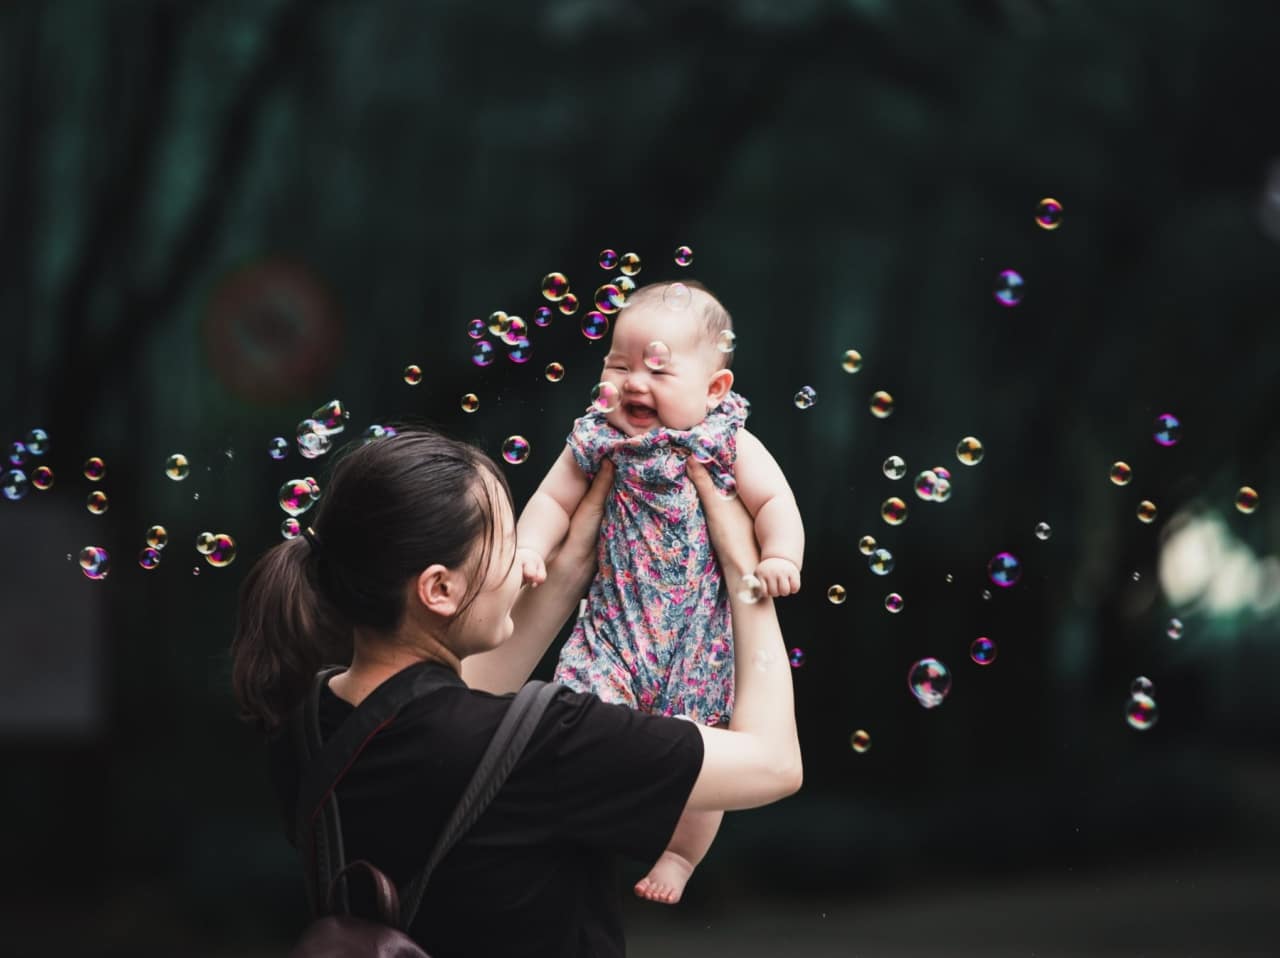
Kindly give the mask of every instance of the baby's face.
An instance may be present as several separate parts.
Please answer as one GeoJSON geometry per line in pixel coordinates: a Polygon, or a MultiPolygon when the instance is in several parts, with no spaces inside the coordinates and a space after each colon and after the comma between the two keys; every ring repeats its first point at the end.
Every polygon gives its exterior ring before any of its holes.
{"type": "Polygon", "coordinates": [[[626,435],[640,435],[661,426],[685,431],[702,422],[709,410],[711,380],[720,367],[718,354],[704,334],[700,310],[671,311],[657,301],[629,306],[616,316],[610,350],[606,357],[602,380],[617,387],[621,396],[618,407],[606,415],[607,422],[626,435]],[[669,359],[657,370],[645,363],[646,349],[654,342],[664,343],[671,353],[669,359]]]}

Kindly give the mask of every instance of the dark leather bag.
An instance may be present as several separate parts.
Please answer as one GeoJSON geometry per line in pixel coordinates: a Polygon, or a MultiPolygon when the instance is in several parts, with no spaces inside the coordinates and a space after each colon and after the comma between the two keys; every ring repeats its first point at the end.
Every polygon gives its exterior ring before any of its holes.
{"type": "Polygon", "coordinates": [[[289,953],[291,958],[430,958],[407,933],[418,911],[426,885],[437,864],[476,821],[506,780],[559,686],[538,681],[530,682],[517,694],[484,753],[478,767],[422,869],[407,887],[403,911],[395,884],[372,863],[361,860],[345,863],[336,787],[369,742],[405,705],[449,683],[431,663],[421,663],[398,672],[367,696],[327,742],[323,741],[318,717],[321,689],[343,667],[331,667],[318,672],[308,697],[289,720],[302,771],[294,818],[294,841],[302,854],[308,899],[315,918],[289,953]],[[374,883],[377,919],[351,915],[346,881],[358,869],[374,883]]]}

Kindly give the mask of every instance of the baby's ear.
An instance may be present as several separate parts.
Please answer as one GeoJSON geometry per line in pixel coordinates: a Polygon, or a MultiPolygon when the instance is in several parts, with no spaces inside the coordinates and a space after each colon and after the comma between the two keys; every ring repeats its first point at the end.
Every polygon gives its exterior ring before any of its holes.
{"type": "Polygon", "coordinates": [[[721,369],[713,375],[709,382],[707,397],[708,408],[712,409],[722,401],[732,387],[734,379],[732,371],[728,369],[721,369]]]}

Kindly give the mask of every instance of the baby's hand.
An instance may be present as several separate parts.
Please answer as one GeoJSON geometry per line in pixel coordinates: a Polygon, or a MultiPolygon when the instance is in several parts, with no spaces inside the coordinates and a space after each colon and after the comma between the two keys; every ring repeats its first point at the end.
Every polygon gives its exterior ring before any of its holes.
{"type": "Polygon", "coordinates": [[[517,548],[516,561],[520,564],[522,571],[522,585],[530,585],[535,587],[545,581],[546,571],[544,559],[536,550],[529,548],[517,548]]]}
{"type": "Polygon", "coordinates": [[[767,595],[773,598],[792,595],[800,590],[800,570],[792,561],[778,557],[769,557],[761,560],[755,569],[754,574],[763,585],[767,595]]]}

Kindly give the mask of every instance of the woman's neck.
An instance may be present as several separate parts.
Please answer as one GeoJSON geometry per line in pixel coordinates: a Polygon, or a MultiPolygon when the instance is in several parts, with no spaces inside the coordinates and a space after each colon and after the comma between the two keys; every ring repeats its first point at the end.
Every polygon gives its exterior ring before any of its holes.
{"type": "Polygon", "coordinates": [[[355,706],[388,678],[408,667],[424,661],[438,662],[461,675],[460,659],[434,636],[418,636],[414,642],[403,641],[396,637],[369,637],[356,631],[352,661],[348,670],[330,679],[329,688],[340,698],[355,706]]]}

